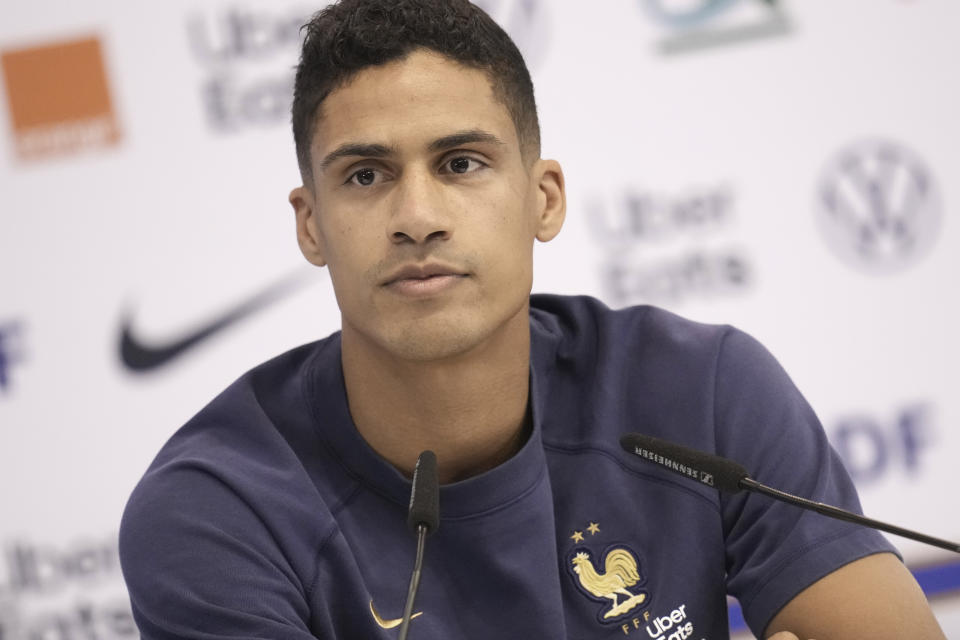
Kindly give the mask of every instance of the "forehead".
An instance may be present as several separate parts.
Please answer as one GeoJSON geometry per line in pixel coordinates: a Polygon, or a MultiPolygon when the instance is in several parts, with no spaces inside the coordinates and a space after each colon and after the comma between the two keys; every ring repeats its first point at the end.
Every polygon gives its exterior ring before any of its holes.
{"type": "Polygon", "coordinates": [[[360,71],[344,85],[336,89],[324,100],[318,113],[311,149],[314,158],[322,157],[326,152],[343,144],[359,142],[385,144],[396,147],[423,144],[456,131],[471,130],[489,131],[511,146],[519,149],[517,134],[508,110],[494,94],[488,74],[482,70],[471,68],[427,50],[416,50],[403,59],[360,71]]]}

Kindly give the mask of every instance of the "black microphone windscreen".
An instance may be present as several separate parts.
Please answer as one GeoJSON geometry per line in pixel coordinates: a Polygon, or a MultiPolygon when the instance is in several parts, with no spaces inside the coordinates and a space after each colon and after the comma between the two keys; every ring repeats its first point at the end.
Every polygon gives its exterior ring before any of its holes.
{"type": "Polygon", "coordinates": [[[733,461],[711,454],[692,449],[658,438],[637,433],[629,433],[621,437],[620,444],[628,452],[680,474],[726,492],[736,493],[741,491],[740,481],[750,476],[744,467],[733,461]]]}
{"type": "Polygon", "coordinates": [[[407,521],[408,525],[413,531],[417,530],[418,525],[424,524],[430,534],[439,527],[439,487],[436,456],[430,449],[420,453],[413,475],[411,495],[407,521]]]}

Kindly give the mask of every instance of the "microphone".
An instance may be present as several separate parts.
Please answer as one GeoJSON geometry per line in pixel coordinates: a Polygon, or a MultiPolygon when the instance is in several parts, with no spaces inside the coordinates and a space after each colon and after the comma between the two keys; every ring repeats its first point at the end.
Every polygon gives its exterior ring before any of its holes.
{"type": "Polygon", "coordinates": [[[427,529],[427,533],[433,533],[439,526],[439,487],[437,471],[437,458],[433,451],[427,450],[422,452],[418,458],[413,474],[411,496],[409,505],[407,522],[408,526],[414,533],[418,533],[421,525],[427,529]]]}
{"type": "Polygon", "coordinates": [[[406,640],[414,603],[420,580],[426,536],[439,528],[439,487],[436,456],[430,449],[420,453],[414,470],[407,523],[410,528],[417,536],[417,548],[414,566],[410,581],[399,634],[399,640],[406,640]]]}
{"type": "Polygon", "coordinates": [[[750,478],[746,469],[737,463],[722,457],[692,449],[658,438],[637,433],[627,433],[620,438],[621,447],[628,452],[648,461],[722,491],[735,494],[743,490],[759,493],[780,501],[814,511],[822,515],[859,525],[876,529],[958,553],[960,549],[959,544],[865,517],[843,509],[799,497],[764,485],[750,478]]]}

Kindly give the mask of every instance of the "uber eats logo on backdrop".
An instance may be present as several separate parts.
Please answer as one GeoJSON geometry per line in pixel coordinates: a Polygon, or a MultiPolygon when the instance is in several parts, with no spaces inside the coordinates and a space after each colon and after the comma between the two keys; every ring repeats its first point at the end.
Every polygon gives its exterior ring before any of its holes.
{"type": "MultiPolygon", "coordinates": [[[[294,77],[302,39],[300,29],[316,11],[329,3],[310,3],[252,10],[236,6],[217,11],[189,14],[186,23],[187,38],[191,52],[205,72],[199,88],[200,100],[209,126],[217,131],[238,132],[254,127],[285,126],[289,123],[294,77]]],[[[508,32],[522,51],[531,70],[543,58],[547,39],[546,0],[475,0],[476,4],[486,11],[508,32]]]]}
{"type": "Polygon", "coordinates": [[[100,39],[94,36],[80,39],[44,43],[38,46],[1,51],[0,56],[16,155],[22,160],[34,160],[85,149],[115,145],[122,137],[113,106],[100,39]]]}
{"type": "Polygon", "coordinates": [[[721,184],[695,187],[672,193],[643,191],[630,187],[612,197],[596,195],[587,202],[586,210],[591,236],[604,250],[599,267],[604,300],[615,306],[644,303],[675,304],[689,300],[743,293],[750,288],[755,277],[752,259],[740,244],[730,239],[730,233],[735,227],[735,194],[730,187],[721,184]]]}
{"type": "Polygon", "coordinates": [[[111,534],[101,539],[74,543],[60,547],[25,540],[9,541],[0,546],[0,640],[72,640],[81,639],[115,640],[139,637],[119,569],[116,535],[111,534]]]}
{"type": "Polygon", "coordinates": [[[291,8],[249,10],[235,7],[216,12],[190,15],[187,20],[187,34],[191,52],[207,74],[200,87],[200,97],[208,124],[218,131],[240,131],[252,127],[270,125],[285,125],[289,119],[295,65],[299,56],[300,28],[309,18],[312,10],[306,6],[291,8]]]}

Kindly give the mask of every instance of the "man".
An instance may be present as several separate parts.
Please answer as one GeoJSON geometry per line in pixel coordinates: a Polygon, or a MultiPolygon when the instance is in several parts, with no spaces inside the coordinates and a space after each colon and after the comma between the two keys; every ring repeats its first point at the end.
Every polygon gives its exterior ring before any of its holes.
{"type": "Polygon", "coordinates": [[[738,596],[755,634],[792,631],[804,638],[942,638],[919,588],[880,535],[750,496],[730,497],[649,466],[619,449],[618,436],[635,429],[739,460],[761,480],[808,497],[857,508],[855,492],[815,418],[782,370],[756,342],[733,329],[695,324],[650,307],[611,312],[593,299],[531,295],[533,240],[548,241],[559,232],[565,215],[564,179],[559,163],[540,158],[538,124],[529,75],[514,44],[486,15],[463,0],[344,0],[315,16],[308,29],[296,82],[293,121],[303,184],[290,193],[300,248],[311,264],[328,267],[342,316],[342,332],[278,357],[246,374],[172,437],[132,495],[121,530],[121,556],[136,619],[145,638],[394,638],[413,562],[413,538],[404,526],[411,474],[419,452],[432,448],[440,463],[442,525],[430,540],[411,638],[725,638],[727,592],[738,596]]]}

